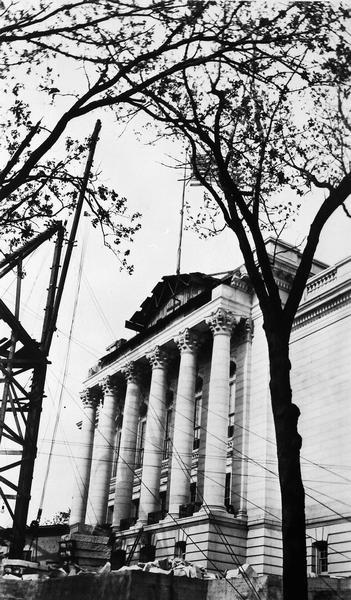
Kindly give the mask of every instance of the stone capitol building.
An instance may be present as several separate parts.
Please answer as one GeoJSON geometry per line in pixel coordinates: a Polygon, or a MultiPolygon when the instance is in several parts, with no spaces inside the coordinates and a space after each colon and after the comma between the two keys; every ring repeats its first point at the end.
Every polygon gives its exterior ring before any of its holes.
{"type": "MultiPolygon", "coordinates": [[[[70,521],[71,531],[91,530],[110,524],[117,548],[134,562],[179,556],[210,571],[230,569],[247,562],[259,574],[281,574],[280,502],[274,430],[270,404],[268,355],[259,305],[243,267],[213,276],[198,273],[164,276],[125,325],[136,333],[133,337],[116,341],[89,372],[81,397],[84,409],[77,462],[79,474],[73,499],[70,521]]],[[[350,257],[331,267],[316,259],[294,323],[291,341],[292,385],[294,402],[300,407],[299,430],[303,439],[301,459],[306,498],[308,569],[310,573],[351,576],[351,261],[350,257]]],[[[274,275],[283,298],[287,294],[292,276],[299,262],[299,252],[288,244],[269,239],[266,246],[274,263],[274,275]]]]}

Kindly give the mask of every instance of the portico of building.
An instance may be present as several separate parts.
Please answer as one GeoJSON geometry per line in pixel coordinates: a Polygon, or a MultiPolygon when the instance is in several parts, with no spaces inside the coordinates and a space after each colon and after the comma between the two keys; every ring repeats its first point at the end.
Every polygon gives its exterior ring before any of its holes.
{"type": "MultiPolygon", "coordinates": [[[[82,397],[86,407],[81,434],[80,481],[72,508],[71,524],[84,523],[92,529],[109,523],[114,533],[115,545],[128,555],[134,545],[134,559],[166,558],[185,554],[186,559],[211,570],[231,568],[248,561],[259,574],[281,574],[280,504],[274,431],[270,408],[268,359],[260,309],[243,269],[217,277],[195,274],[164,279],[129,322],[138,332],[133,338],[116,343],[89,374],[82,397]]],[[[307,363],[308,343],[318,337],[321,326],[314,314],[330,323],[329,339],[333,339],[338,317],[335,298],[346,296],[351,286],[349,271],[343,265],[332,278],[321,263],[316,263],[297,318],[291,342],[307,363]],[[321,303],[327,308],[319,313],[321,303]]],[[[346,520],[335,522],[321,514],[320,507],[308,504],[308,521],[318,539],[326,521],[331,535],[345,536],[346,520]]],[[[276,277],[282,296],[288,291],[291,274],[297,266],[296,252],[288,248],[282,260],[277,261],[276,277]]],[[[305,377],[303,366],[292,375],[298,404],[304,399],[298,383],[305,377]]],[[[318,413],[313,416],[305,409],[316,432],[320,426],[318,413]]],[[[345,299],[339,309],[350,314],[350,301],[345,299]]],[[[345,573],[335,554],[335,574],[345,573]]],[[[313,390],[313,402],[318,401],[318,388],[313,390]]]]}
{"type": "MultiPolygon", "coordinates": [[[[211,554],[218,552],[218,521],[230,547],[244,560],[247,512],[239,487],[246,484],[242,469],[246,468],[246,461],[234,461],[233,445],[245,442],[239,428],[234,442],[232,422],[235,401],[238,424],[246,412],[240,409],[245,393],[244,380],[238,373],[238,365],[244,366],[252,343],[251,296],[244,281],[236,287],[211,282],[212,292],[196,310],[184,310],[159,331],[139,335],[138,344],[124,352],[114,361],[89,378],[89,387],[83,396],[89,414],[87,422],[82,424],[83,444],[88,453],[82,460],[91,466],[89,476],[86,467],[84,489],[88,494],[76,494],[70,523],[83,522],[95,526],[111,521],[116,537],[127,552],[139,530],[143,526],[142,546],[154,546],[158,556],[173,554],[175,547],[182,549],[186,543],[186,553],[204,567],[211,567],[211,554]],[[92,426],[100,403],[99,421],[96,429],[92,426]],[[230,391],[238,386],[239,381],[240,393],[233,393],[230,407],[230,391]],[[112,421],[116,424],[115,434],[106,425],[112,421]],[[93,447],[92,456],[87,451],[93,447]]],[[[228,547],[212,566],[227,568],[235,563],[235,558],[228,559],[228,547]]]]}

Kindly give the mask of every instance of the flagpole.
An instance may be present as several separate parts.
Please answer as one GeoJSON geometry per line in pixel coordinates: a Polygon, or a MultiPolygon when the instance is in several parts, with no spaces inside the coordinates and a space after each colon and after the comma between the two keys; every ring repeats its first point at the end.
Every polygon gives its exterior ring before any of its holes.
{"type": "Polygon", "coordinates": [[[187,173],[187,151],[185,157],[184,169],[183,182],[182,195],[180,215],[179,241],[178,246],[177,252],[177,256],[176,275],[180,275],[182,243],[183,235],[184,214],[185,200],[186,177],[187,173]]]}

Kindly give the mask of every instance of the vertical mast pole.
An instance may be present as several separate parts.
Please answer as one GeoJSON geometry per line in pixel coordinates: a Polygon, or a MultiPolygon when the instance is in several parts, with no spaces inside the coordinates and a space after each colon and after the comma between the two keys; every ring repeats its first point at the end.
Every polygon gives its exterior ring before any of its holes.
{"type": "Polygon", "coordinates": [[[74,244],[86,191],[96,146],[101,126],[101,121],[97,119],[90,143],[90,148],[79,195],[77,205],[64,259],[53,308],[51,321],[48,325],[47,330],[44,334],[43,346],[43,350],[48,353],[50,346],[53,334],[55,330],[57,317],[62,296],[74,244]]]}
{"type": "MultiPolygon", "coordinates": [[[[22,558],[25,541],[25,534],[29,504],[31,496],[31,489],[35,460],[37,452],[37,444],[47,368],[47,362],[37,365],[33,370],[33,375],[28,407],[28,412],[26,430],[23,446],[23,450],[18,483],[18,490],[13,519],[13,535],[9,554],[10,558],[22,558]]],[[[76,235],[82,208],[99,133],[101,128],[101,123],[99,119],[96,123],[90,142],[90,147],[79,196],[62,268],[55,299],[52,305],[52,312],[51,319],[42,335],[41,349],[45,357],[48,355],[56,326],[56,322],[76,235]]],[[[51,291],[49,287],[49,296],[51,291]]]]}
{"type": "Polygon", "coordinates": [[[180,215],[179,241],[178,246],[177,252],[177,256],[176,275],[180,275],[181,261],[182,242],[183,236],[184,213],[185,201],[186,182],[187,168],[187,153],[186,151],[184,169],[183,182],[182,195],[180,215]]]}
{"type": "Polygon", "coordinates": [[[60,263],[65,230],[62,224],[58,230],[57,235],[52,263],[50,279],[48,290],[44,319],[42,327],[41,341],[40,344],[42,349],[44,343],[47,330],[52,317],[53,308],[57,289],[57,283],[59,275],[60,263]]]}

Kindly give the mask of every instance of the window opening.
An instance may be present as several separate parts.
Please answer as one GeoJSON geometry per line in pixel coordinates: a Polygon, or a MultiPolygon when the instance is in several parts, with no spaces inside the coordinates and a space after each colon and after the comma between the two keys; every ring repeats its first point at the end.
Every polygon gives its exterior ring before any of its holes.
{"type": "Polygon", "coordinates": [[[229,397],[228,420],[228,430],[227,434],[228,438],[232,438],[234,434],[234,428],[235,406],[235,402],[236,380],[236,365],[234,361],[230,361],[230,367],[229,390],[229,397]]]}
{"type": "Polygon", "coordinates": [[[140,421],[139,422],[137,440],[137,448],[136,455],[135,468],[139,468],[141,467],[143,463],[144,447],[145,435],[146,423],[146,419],[144,419],[140,421]]]}
{"type": "Polygon", "coordinates": [[[163,518],[166,516],[167,512],[166,505],[167,499],[167,495],[166,491],[162,491],[159,495],[160,500],[161,518],[163,518]]]}
{"type": "Polygon", "coordinates": [[[225,507],[227,508],[230,506],[231,502],[231,473],[226,473],[225,482],[224,502],[225,507]]]}
{"type": "Polygon", "coordinates": [[[107,522],[108,524],[112,524],[113,518],[114,507],[112,506],[108,506],[107,513],[107,522]]]}
{"type": "Polygon", "coordinates": [[[186,542],[184,541],[179,541],[175,543],[174,556],[175,557],[183,559],[185,559],[186,551],[186,542]]]}
{"type": "Polygon", "coordinates": [[[138,519],[139,513],[139,498],[135,498],[137,499],[132,500],[132,506],[131,517],[136,520],[138,519]]]}
{"type": "Polygon", "coordinates": [[[121,434],[121,429],[118,429],[116,432],[114,449],[113,460],[112,471],[112,475],[110,476],[114,477],[116,476],[118,459],[120,450],[121,434]]]}
{"type": "Polygon", "coordinates": [[[171,447],[171,431],[172,411],[172,407],[171,407],[167,409],[166,417],[165,436],[163,448],[163,460],[165,460],[169,458],[170,451],[171,447]]]}
{"type": "Polygon", "coordinates": [[[327,541],[317,541],[312,544],[312,572],[317,574],[326,573],[328,570],[328,545],[327,541]]]}
{"type": "Polygon", "coordinates": [[[148,543],[143,546],[140,547],[140,551],[139,558],[140,562],[145,563],[150,562],[155,560],[156,552],[156,546],[151,544],[152,543],[148,543]]]}
{"type": "Polygon", "coordinates": [[[198,449],[200,444],[201,426],[202,401],[202,393],[203,381],[201,377],[197,377],[195,391],[194,414],[194,435],[193,448],[194,450],[198,449]]]}
{"type": "Polygon", "coordinates": [[[190,484],[190,501],[191,503],[195,503],[196,499],[196,495],[197,487],[196,482],[194,482],[190,484]]]}

